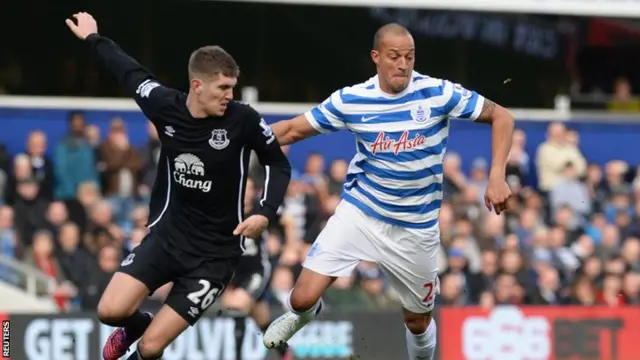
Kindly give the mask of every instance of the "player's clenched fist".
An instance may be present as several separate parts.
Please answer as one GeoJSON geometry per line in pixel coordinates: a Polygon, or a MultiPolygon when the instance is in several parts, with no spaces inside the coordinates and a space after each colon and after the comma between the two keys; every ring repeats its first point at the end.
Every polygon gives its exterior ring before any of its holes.
{"type": "Polygon", "coordinates": [[[238,225],[234,231],[234,235],[241,235],[250,238],[256,239],[260,237],[268,225],[269,221],[265,216],[261,215],[253,215],[248,218],[238,225]]]}
{"type": "Polygon", "coordinates": [[[512,197],[511,191],[509,187],[504,178],[490,178],[489,182],[486,189],[485,196],[485,205],[489,211],[494,211],[498,216],[502,211],[507,210],[508,200],[512,197]]]}
{"type": "Polygon", "coordinates": [[[97,23],[93,16],[88,13],[84,12],[80,12],[73,15],[74,20],[70,19],[66,19],[66,24],[71,30],[79,39],[84,40],[90,35],[98,32],[97,23]]]}

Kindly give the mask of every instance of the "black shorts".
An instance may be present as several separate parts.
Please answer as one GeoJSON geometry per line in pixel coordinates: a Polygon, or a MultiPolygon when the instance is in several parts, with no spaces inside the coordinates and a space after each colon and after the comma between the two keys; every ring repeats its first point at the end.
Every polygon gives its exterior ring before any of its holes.
{"type": "Polygon", "coordinates": [[[230,286],[234,288],[239,288],[245,290],[256,302],[262,300],[267,292],[271,279],[271,264],[267,261],[257,261],[250,264],[243,263],[245,259],[241,259],[235,274],[232,279],[230,286]]]}
{"type": "Polygon", "coordinates": [[[209,259],[197,258],[183,253],[177,249],[173,249],[156,235],[148,234],[142,242],[122,263],[118,271],[129,275],[143,282],[148,288],[151,293],[167,283],[173,282],[173,287],[164,303],[170,307],[183,317],[191,325],[195,324],[202,315],[218,298],[226,288],[233,275],[238,261],[237,257],[229,259],[209,259]]]}

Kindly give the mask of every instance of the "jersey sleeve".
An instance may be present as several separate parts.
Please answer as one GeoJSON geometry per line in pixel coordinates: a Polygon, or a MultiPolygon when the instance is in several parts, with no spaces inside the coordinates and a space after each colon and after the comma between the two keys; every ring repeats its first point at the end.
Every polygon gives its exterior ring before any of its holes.
{"type": "Polygon", "coordinates": [[[451,118],[456,118],[476,120],[480,114],[485,100],[483,96],[474,91],[468,90],[461,85],[447,80],[443,80],[441,87],[442,92],[445,97],[449,99],[444,106],[443,111],[445,115],[451,118]]]}
{"type": "Polygon", "coordinates": [[[247,130],[250,147],[255,151],[260,163],[265,169],[265,177],[263,194],[260,200],[259,205],[258,213],[267,217],[271,224],[275,222],[278,216],[278,212],[283,202],[289,183],[291,176],[291,167],[288,159],[282,150],[271,128],[265,121],[256,111],[249,107],[248,122],[247,130]]]}
{"type": "Polygon", "coordinates": [[[338,109],[342,106],[341,91],[336,91],[328,98],[326,100],[309,111],[305,113],[305,116],[311,125],[320,133],[329,133],[338,131],[346,128],[346,124],[342,112],[338,109]]]}
{"type": "Polygon", "coordinates": [[[141,65],[133,58],[124,52],[115,42],[108,38],[95,33],[87,37],[86,41],[94,54],[99,58],[103,65],[131,95],[146,116],[157,125],[159,115],[163,107],[168,104],[167,100],[176,95],[176,90],[162,86],[154,77],[150,72],[141,65]]]}

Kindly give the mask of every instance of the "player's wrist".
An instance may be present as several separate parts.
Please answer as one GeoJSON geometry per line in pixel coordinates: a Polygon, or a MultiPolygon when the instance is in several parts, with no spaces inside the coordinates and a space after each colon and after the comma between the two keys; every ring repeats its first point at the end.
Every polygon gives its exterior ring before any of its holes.
{"type": "Polygon", "coordinates": [[[495,166],[490,169],[489,175],[489,179],[502,180],[506,179],[506,166],[502,167],[503,166],[495,166]]]}
{"type": "Polygon", "coordinates": [[[97,32],[95,32],[88,35],[84,38],[84,42],[85,41],[92,43],[99,39],[100,37],[99,33],[97,32]]]}
{"type": "Polygon", "coordinates": [[[260,209],[256,215],[263,217],[266,221],[266,225],[264,226],[268,226],[277,216],[277,215],[276,211],[271,211],[271,209],[265,206],[260,208],[260,209]]]}

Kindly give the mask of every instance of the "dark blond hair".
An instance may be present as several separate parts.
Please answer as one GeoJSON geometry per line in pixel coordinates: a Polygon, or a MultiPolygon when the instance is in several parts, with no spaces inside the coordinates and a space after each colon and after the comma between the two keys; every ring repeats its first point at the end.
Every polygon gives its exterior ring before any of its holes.
{"type": "Polygon", "coordinates": [[[191,79],[198,77],[205,77],[212,78],[220,74],[229,77],[239,77],[240,70],[233,57],[222,48],[218,46],[205,46],[196,50],[191,54],[188,65],[189,77],[191,79]]]}

